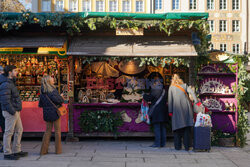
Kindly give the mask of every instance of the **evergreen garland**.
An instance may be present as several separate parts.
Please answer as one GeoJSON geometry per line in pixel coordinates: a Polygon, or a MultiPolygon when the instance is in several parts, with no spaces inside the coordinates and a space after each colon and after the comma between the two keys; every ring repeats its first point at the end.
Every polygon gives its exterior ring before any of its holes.
{"type": "MultiPolygon", "coordinates": [[[[61,30],[66,32],[70,35],[74,35],[82,32],[92,30],[90,31],[99,30],[106,30],[120,28],[129,28],[137,30],[139,28],[143,28],[149,30],[154,30],[163,31],[170,36],[172,34],[179,31],[183,31],[190,30],[198,32],[198,36],[201,41],[201,44],[195,46],[197,52],[199,56],[197,60],[206,60],[207,53],[207,49],[209,45],[209,40],[207,37],[209,33],[209,27],[206,20],[202,19],[196,20],[176,20],[172,19],[160,20],[119,20],[112,18],[108,16],[101,18],[84,18],[79,14],[75,15],[59,13],[43,13],[38,14],[29,11],[21,13],[18,18],[14,18],[10,14],[0,13],[0,27],[6,31],[15,30],[19,30],[22,26],[27,25],[33,25],[37,24],[42,28],[49,27],[53,27],[61,30]]],[[[141,65],[148,64],[152,64],[155,66],[161,65],[163,67],[167,64],[173,63],[176,66],[182,65],[189,66],[190,60],[185,58],[173,57],[166,57],[162,58],[158,57],[130,57],[125,60],[140,59],[141,65]]],[[[90,56],[85,59],[83,63],[90,63],[97,60],[97,57],[90,56]]],[[[98,57],[98,60],[102,60],[115,59],[120,60],[125,58],[117,57],[106,57],[98,57]]]]}
{"type": "Polygon", "coordinates": [[[237,73],[238,77],[238,84],[235,90],[237,96],[238,110],[238,116],[237,131],[236,142],[240,147],[244,147],[246,144],[247,136],[248,131],[249,133],[249,128],[248,119],[247,115],[246,115],[248,107],[248,104],[247,104],[250,100],[249,93],[250,95],[250,86],[249,88],[250,82],[250,73],[247,73],[245,66],[249,59],[250,55],[231,55],[231,57],[237,64],[237,68],[230,68],[234,71],[233,72],[237,73]]]}

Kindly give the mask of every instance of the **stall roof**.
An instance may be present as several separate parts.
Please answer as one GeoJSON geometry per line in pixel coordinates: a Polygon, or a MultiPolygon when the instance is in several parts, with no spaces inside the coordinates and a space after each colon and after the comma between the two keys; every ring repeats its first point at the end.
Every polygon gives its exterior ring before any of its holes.
{"type": "Polygon", "coordinates": [[[167,36],[126,36],[98,37],[78,36],[74,37],[69,45],[67,55],[95,56],[137,56],[135,57],[143,56],[141,57],[150,56],[197,56],[197,52],[196,52],[191,40],[190,37],[182,36],[169,37],[167,36]]]}
{"type": "Polygon", "coordinates": [[[0,48],[13,48],[17,47],[28,48],[49,47],[54,47],[59,48],[63,47],[64,43],[66,42],[67,38],[63,36],[24,36],[9,36],[5,37],[1,37],[0,40],[0,48]]]}
{"type": "MultiPolygon", "coordinates": [[[[210,16],[209,15],[208,13],[194,12],[196,13],[166,13],[158,14],[138,13],[127,13],[109,12],[80,12],[76,13],[65,13],[64,12],[63,17],[69,17],[80,16],[83,18],[89,18],[104,17],[108,16],[114,18],[122,20],[122,19],[148,20],[156,20],[175,19],[188,19],[193,20],[202,19],[206,19],[210,16]]],[[[15,19],[23,14],[22,13],[18,13],[4,12],[0,13],[0,14],[5,16],[9,19],[15,19]]],[[[59,13],[35,13],[36,15],[47,16],[55,16],[59,13]]]]}

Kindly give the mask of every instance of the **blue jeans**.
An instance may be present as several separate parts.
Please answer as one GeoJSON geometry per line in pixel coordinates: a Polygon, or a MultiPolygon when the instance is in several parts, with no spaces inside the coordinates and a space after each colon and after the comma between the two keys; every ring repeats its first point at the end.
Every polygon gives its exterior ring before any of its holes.
{"type": "Polygon", "coordinates": [[[155,145],[159,147],[164,147],[166,143],[166,125],[163,123],[156,123],[152,125],[154,126],[155,141],[154,144],[155,145]]]}

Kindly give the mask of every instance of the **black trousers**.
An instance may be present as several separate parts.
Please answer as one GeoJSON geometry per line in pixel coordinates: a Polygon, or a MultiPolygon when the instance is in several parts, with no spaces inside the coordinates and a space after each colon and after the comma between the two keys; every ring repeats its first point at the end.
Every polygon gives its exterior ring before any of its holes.
{"type": "Polygon", "coordinates": [[[174,141],[175,149],[177,150],[181,150],[182,148],[182,140],[183,138],[183,142],[185,149],[185,150],[189,150],[190,144],[191,131],[191,127],[186,127],[184,128],[178,129],[174,131],[174,141]]]}

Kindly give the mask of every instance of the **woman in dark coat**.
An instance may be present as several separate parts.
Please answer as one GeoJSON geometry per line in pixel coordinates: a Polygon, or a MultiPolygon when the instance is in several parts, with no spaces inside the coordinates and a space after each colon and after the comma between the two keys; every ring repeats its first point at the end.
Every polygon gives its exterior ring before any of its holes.
{"type": "Polygon", "coordinates": [[[169,113],[172,117],[172,129],[174,133],[174,142],[175,148],[176,150],[180,150],[182,146],[182,141],[181,143],[182,137],[183,137],[185,149],[187,151],[189,150],[190,144],[191,127],[192,127],[194,123],[193,120],[193,114],[192,105],[189,100],[189,97],[187,97],[187,94],[191,94],[196,104],[198,101],[194,93],[190,87],[181,80],[178,74],[174,74],[172,78],[171,85],[168,92],[168,108],[169,113]]]}
{"type": "Polygon", "coordinates": [[[150,122],[151,122],[154,128],[155,140],[154,144],[150,147],[164,147],[166,143],[166,130],[167,114],[166,102],[167,96],[162,83],[159,76],[155,76],[157,77],[154,77],[153,82],[151,80],[151,87],[150,94],[145,94],[143,97],[143,99],[149,103],[150,105],[149,113],[153,113],[148,115],[151,117],[150,118],[150,122]]]}
{"type": "Polygon", "coordinates": [[[40,97],[39,106],[43,108],[43,117],[45,122],[46,120],[46,131],[43,137],[43,139],[40,154],[43,155],[47,154],[53,126],[54,124],[55,134],[55,144],[56,154],[58,154],[62,153],[61,138],[61,120],[57,113],[57,108],[63,105],[64,100],[57,90],[55,86],[54,85],[54,80],[51,76],[47,75],[42,78],[41,93],[40,97]]]}

